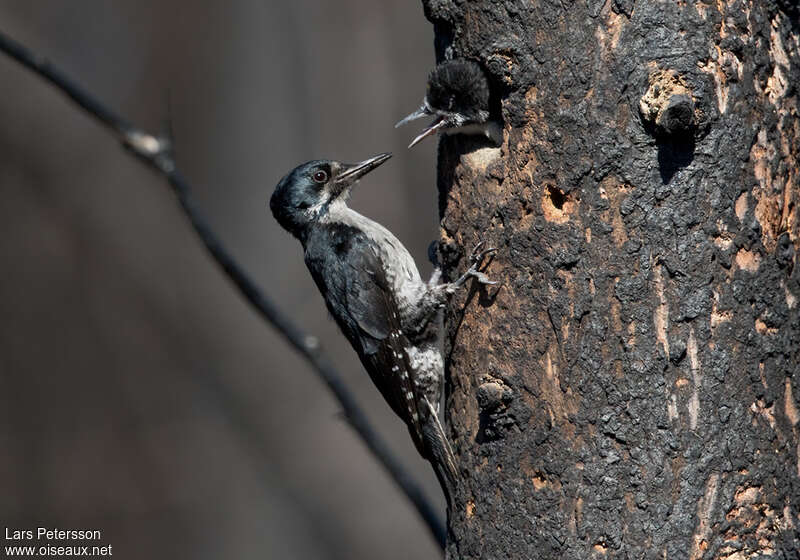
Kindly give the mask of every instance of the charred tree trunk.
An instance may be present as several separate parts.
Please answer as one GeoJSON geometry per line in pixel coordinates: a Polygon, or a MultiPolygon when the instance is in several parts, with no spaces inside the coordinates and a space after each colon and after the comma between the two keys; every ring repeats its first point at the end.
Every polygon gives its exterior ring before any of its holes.
{"type": "Polygon", "coordinates": [[[604,0],[575,3],[530,3],[507,0],[423,0],[427,17],[434,24],[438,59],[464,57],[479,61],[489,73],[497,116],[504,128],[504,143],[497,149],[474,137],[445,137],[440,142],[439,179],[443,265],[451,275],[464,266],[460,259],[479,238],[500,249],[487,271],[502,287],[473,293],[448,309],[450,393],[447,400],[448,422],[465,481],[450,509],[449,559],[604,558],[797,558],[800,553],[800,412],[800,269],[797,262],[800,228],[799,116],[800,50],[795,2],[604,0]]]}

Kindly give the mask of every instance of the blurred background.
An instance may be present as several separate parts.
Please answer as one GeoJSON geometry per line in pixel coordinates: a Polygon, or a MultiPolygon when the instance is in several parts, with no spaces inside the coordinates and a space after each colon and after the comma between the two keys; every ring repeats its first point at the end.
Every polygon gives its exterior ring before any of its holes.
{"type": "MultiPolygon", "coordinates": [[[[11,528],[99,529],[117,558],[438,559],[438,549],[415,512],[343,420],[326,388],[273,330],[256,317],[202,249],[163,179],[129,156],[110,135],[39,78],[0,55],[0,256],[0,525],[11,528]]],[[[393,130],[394,123],[419,105],[433,60],[433,33],[418,2],[283,0],[197,2],[170,0],[85,0],[24,2],[1,0],[0,29],[51,60],[113,108],[147,130],[160,132],[171,119],[178,163],[193,186],[198,203],[232,253],[301,326],[317,335],[381,432],[443,510],[443,502],[431,469],[417,457],[403,424],[391,414],[332,321],[302,261],[300,244],[276,225],[265,204],[278,180],[297,164],[316,157],[356,161],[389,149],[396,156],[357,187],[351,205],[396,232],[428,275],[427,244],[437,236],[434,140],[407,152],[415,128],[393,130]]]]}

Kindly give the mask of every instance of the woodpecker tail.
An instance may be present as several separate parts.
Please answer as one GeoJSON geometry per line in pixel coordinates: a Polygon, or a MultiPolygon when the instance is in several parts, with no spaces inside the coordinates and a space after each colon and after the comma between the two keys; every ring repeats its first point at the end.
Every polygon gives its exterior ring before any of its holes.
{"type": "Polygon", "coordinates": [[[427,409],[423,414],[427,417],[423,423],[423,433],[428,459],[432,464],[449,502],[460,477],[459,476],[455,457],[436,410],[427,398],[423,397],[422,401],[427,409]]]}

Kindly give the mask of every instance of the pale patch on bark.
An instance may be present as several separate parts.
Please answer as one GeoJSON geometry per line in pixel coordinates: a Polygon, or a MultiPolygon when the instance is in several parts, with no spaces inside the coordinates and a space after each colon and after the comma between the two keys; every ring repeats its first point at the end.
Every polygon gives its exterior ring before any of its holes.
{"type": "Polygon", "coordinates": [[[577,528],[582,522],[583,498],[579,497],[574,501],[574,505],[571,509],[571,513],[567,521],[567,526],[572,534],[575,535],[577,534],[577,528]]]}
{"type": "Polygon", "coordinates": [[[794,522],[792,518],[791,509],[788,503],[787,503],[784,508],[783,512],[784,516],[784,525],[787,530],[794,530],[794,522]]]}
{"type": "Polygon", "coordinates": [[[474,516],[475,508],[475,504],[474,500],[471,499],[467,502],[466,507],[466,518],[469,519],[473,517],[474,516]]]}
{"type": "Polygon", "coordinates": [[[789,69],[790,65],[789,59],[783,46],[779,30],[778,29],[779,23],[777,15],[772,22],[770,37],[770,45],[769,52],[772,59],[775,63],[773,73],[768,79],[765,91],[770,102],[777,107],[787,93],[789,84],[787,78],[785,77],[783,68],[789,69]]]}
{"type": "Polygon", "coordinates": [[[612,225],[613,229],[612,233],[612,237],[617,247],[620,248],[628,241],[628,237],[622,217],[619,211],[618,204],[613,208],[612,225]]]}
{"type": "Polygon", "coordinates": [[[714,238],[714,242],[719,248],[723,250],[727,250],[733,243],[733,238],[729,235],[721,235],[714,238]]]}
{"type": "Polygon", "coordinates": [[[770,42],[770,54],[776,64],[780,64],[787,68],[790,68],[790,63],[789,58],[784,48],[779,30],[779,18],[777,15],[771,23],[770,42]]]}
{"type": "Polygon", "coordinates": [[[702,557],[703,553],[708,548],[708,540],[711,530],[711,517],[716,504],[719,482],[719,473],[712,473],[707,480],[704,494],[698,502],[697,509],[698,525],[693,537],[692,549],[690,557],[691,560],[696,560],[702,557]]]}
{"type": "Polygon", "coordinates": [[[714,238],[715,245],[721,249],[725,250],[729,249],[733,242],[733,237],[728,230],[726,224],[720,219],[716,222],[718,233],[714,238]]]}
{"type": "Polygon", "coordinates": [[[488,166],[498,158],[501,156],[501,149],[496,147],[485,147],[470,152],[462,156],[462,162],[477,171],[485,172],[488,166]]]}
{"type": "Polygon", "coordinates": [[[800,415],[795,404],[794,398],[792,393],[791,378],[787,377],[785,380],[784,403],[784,411],[787,418],[793,427],[797,424],[800,420],[800,415]]]}
{"type": "MultiPolygon", "coordinates": [[[[772,167],[775,161],[779,159],[779,152],[773,142],[767,140],[767,130],[762,130],[757,134],[757,139],[750,151],[750,158],[753,163],[754,175],[759,185],[753,189],[753,195],[756,199],[755,216],[762,228],[762,242],[768,251],[773,251],[780,231],[788,229],[792,218],[792,183],[794,176],[791,166],[789,166],[786,177],[773,175],[772,167]]],[[[787,142],[787,138],[792,132],[783,130],[783,119],[778,124],[782,142],[787,142]]],[[[787,149],[783,159],[788,160],[792,158],[791,151],[787,149]]]]}
{"type": "Polygon", "coordinates": [[[779,330],[775,328],[768,327],[765,322],[758,317],[755,321],[755,328],[758,333],[764,335],[774,335],[779,330]]]}
{"type": "Polygon", "coordinates": [[[627,17],[612,11],[611,6],[611,2],[608,0],[600,13],[606,17],[595,29],[595,37],[601,49],[605,52],[605,56],[609,57],[612,52],[617,48],[622,31],[627,21],[627,17]]]}
{"type": "Polygon", "coordinates": [[[708,14],[708,9],[707,5],[702,2],[693,2],[692,4],[695,8],[698,14],[704,21],[707,20],[708,14]]]}
{"type": "MultiPolygon", "coordinates": [[[[561,326],[562,344],[569,339],[570,329],[570,324],[568,321],[564,321],[561,326]]],[[[574,304],[572,301],[569,308],[570,316],[574,316],[574,304]]]]}
{"type": "Polygon", "coordinates": [[[784,283],[784,287],[785,297],[786,303],[789,309],[793,309],[797,303],[797,297],[793,294],[784,283]]]}
{"type": "Polygon", "coordinates": [[[710,75],[714,79],[717,101],[717,106],[718,110],[721,115],[725,113],[727,108],[729,88],[725,74],[719,63],[715,60],[710,58],[703,62],[698,62],[698,66],[700,70],[710,75]]]}
{"type": "Polygon", "coordinates": [[[672,421],[678,420],[679,417],[678,412],[677,400],[676,395],[673,393],[671,393],[667,405],[667,411],[669,420],[672,421]]]}
{"type": "Polygon", "coordinates": [[[551,222],[562,224],[568,222],[571,216],[576,213],[578,206],[573,198],[557,187],[553,186],[545,186],[542,190],[542,197],[541,201],[542,211],[545,219],[551,222]]]}
{"type": "MultiPolygon", "coordinates": [[[[734,52],[721,48],[719,44],[711,46],[716,51],[714,56],[710,56],[704,61],[697,63],[700,70],[710,75],[714,80],[719,113],[723,115],[727,111],[730,88],[728,81],[728,74],[732,68],[736,73],[739,82],[743,75],[743,63],[734,52]]],[[[726,18],[727,8],[718,1],[717,8],[722,17],[719,33],[720,38],[724,38],[730,35],[726,18]]],[[[748,19],[749,28],[749,9],[744,9],[748,19]]],[[[741,38],[746,42],[749,36],[745,35],[741,38]]]]}
{"type": "Polygon", "coordinates": [[[758,253],[749,251],[745,249],[740,249],[735,256],[735,262],[739,268],[748,272],[753,273],[757,272],[759,268],[761,259],[758,253]]]}
{"type": "Polygon", "coordinates": [[[662,266],[658,265],[655,269],[655,281],[656,293],[659,299],[659,303],[656,307],[654,313],[654,321],[657,339],[661,343],[667,358],[669,355],[669,345],[667,333],[669,326],[669,307],[665,296],[664,287],[662,266]]]}
{"type": "MultiPolygon", "coordinates": [[[[758,134],[757,139],[750,151],[750,159],[753,163],[753,172],[758,183],[757,187],[753,189],[753,195],[756,199],[755,216],[762,228],[761,241],[769,252],[775,248],[776,240],[782,231],[787,231],[794,238],[791,226],[795,216],[795,205],[793,199],[797,190],[796,179],[796,172],[791,164],[795,157],[790,146],[798,137],[797,131],[790,128],[784,129],[786,118],[780,118],[778,125],[778,130],[780,134],[782,158],[788,165],[784,168],[779,167],[778,175],[773,175],[773,164],[781,159],[781,155],[773,142],[767,141],[767,131],[761,130],[758,134]]],[[[786,108],[779,111],[786,114],[786,108]]]]}
{"type": "Polygon", "coordinates": [[[698,348],[695,336],[694,328],[692,328],[687,343],[687,355],[689,360],[693,381],[693,392],[688,406],[690,422],[690,429],[696,429],[699,415],[700,406],[699,393],[702,380],[702,376],[700,372],[700,364],[698,356],[698,348]]]}
{"type": "Polygon", "coordinates": [[[627,331],[628,333],[628,338],[626,343],[629,347],[633,347],[637,345],[636,327],[636,323],[637,322],[633,321],[629,323],[627,331]]]}
{"type": "Polygon", "coordinates": [[[543,473],[537,470],[531,477],[531,481],[536,491],[542,490],[546,488],[557,491],[561,490],[561,483],[557,479],[551,480],[543,473]]]}
{"type": "Polygon", "coordinates": [[[749,410],[754,414],[753,423],[755,424],[758,416],[762,416],[773,430],[775,427],[775,420],[774,413],[775,405],[774,403],[770,406],[766,408],[765,403],[761,398],[752,403],[749,410]]]}
{"type": "MultiPolygon", "coordinates": [[[[704,61],[699,61],[697,64],[700,70],[710,75],[713,79],[715,83],[718,110],[721,115],[727,111],[730,88],[728,81],[728,73],[731,68],[735,70],[738,80],[741,81],[743,74],[743,63],[734,52],[722,49],[718,44],[711,47],[716,51],[715,56],[710,56],[704,61]]],[[[727,25],[724,18],[725,9],[719,7],[720,12],[724,15],[720,29],[720,37],[723,38],[728,35],[727,25]]]]}
{"type": "Polygon", "coordinates": [[[744,191],[737,199],[735,203],[735,212],[740,222],[744,221],[748,208],[748,193],[744,191]]]}
{"type": "Polygon", "coordinates": [[[784,75],[780,65],[775,65],[773,73],[769,78],[768,77],[765,92],[768,98],[773,105],[777,106],[783,98],[787,92],[789,84],[787,79],[784,75]]]}
{"type": "Polygon", "coordinates": [[[544,371],[546,375],[541,378],[539,385],[539,389],[543,396],[543,400],[548,404],[552,422],[556,423],[556,418],[565,423],[570,414],[574,414],[577,410],[577,404],[574,400],[574,396],[569,389],[565,394],[560,385],[559,372],[557,363],[552,359],[551,355],[559,356],[560,352],[558,346],[554,344],[548,350],[545,355],[544,371]]]}
{"type": "Polygon", "coordinates": [[[719,293],[715,291],[713,293],[712,309],[710,317],[710,325],[712,329],[717,327],[724,322],[730,321],[733,316],[732,312],[726,310],[722,311],[718,311],[719,297],[719,293]]]}
{"type": "Polygon", "coordinates": [[[739,505],[749,505],[755,503],[759,496],[760,492],[760,488],[756,487],[742,488],[740,487],[735,494],[734,499],[739,505]]]}

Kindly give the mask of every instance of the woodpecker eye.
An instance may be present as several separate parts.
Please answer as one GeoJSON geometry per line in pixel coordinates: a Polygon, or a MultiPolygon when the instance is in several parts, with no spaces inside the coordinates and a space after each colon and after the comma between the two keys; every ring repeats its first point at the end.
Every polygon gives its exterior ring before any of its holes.
{"type": "Polygon", "coordinates": [[[320,183],[325,183],[328,179],[328,173],[323,170],[319,170],[314,173],[312,177],[315,182],[320,183]]]}

